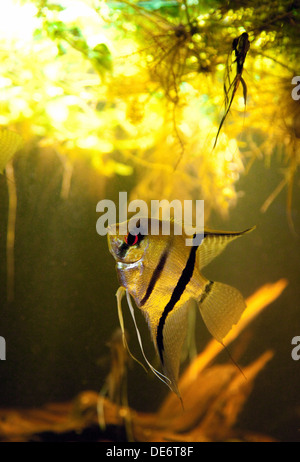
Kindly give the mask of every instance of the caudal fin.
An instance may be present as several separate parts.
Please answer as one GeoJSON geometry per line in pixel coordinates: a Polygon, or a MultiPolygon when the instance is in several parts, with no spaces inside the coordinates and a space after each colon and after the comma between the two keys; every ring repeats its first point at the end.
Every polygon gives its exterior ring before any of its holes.
{"type": "Polygon", "coordinates": [[[218,282],[209,281],[206,285],[204,290],[198,302],[199,309],[203,319],[208,329],[215,339],[222,343],[223,339],[231,329],[233,325],[237,323],[246,307],[246,305],[242,295],[238,290],[228,285],[218,282]]]}

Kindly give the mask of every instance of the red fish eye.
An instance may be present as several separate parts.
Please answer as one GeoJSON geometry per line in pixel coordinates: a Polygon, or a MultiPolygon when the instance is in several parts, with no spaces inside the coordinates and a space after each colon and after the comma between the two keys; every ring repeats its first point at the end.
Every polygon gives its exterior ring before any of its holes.
{"type": "Polygon", "coordinates": [[[130,246],[134,246],[138,241],[138,235],[133,235],[130,233],[129,232],[127,236],[125,236],[124,240],[126,244],[130,246]]]}

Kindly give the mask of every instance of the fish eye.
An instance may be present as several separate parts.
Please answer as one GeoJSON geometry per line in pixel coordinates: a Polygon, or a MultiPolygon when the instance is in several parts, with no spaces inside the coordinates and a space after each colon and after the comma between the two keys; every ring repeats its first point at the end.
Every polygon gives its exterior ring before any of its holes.
{"type": "Polygon", "coordinates": [[[129,232],[127,236],[125,236],[124,240],[127,245],[129,246],[133,246],[137,243],[139,238],[137,237],[140,235],[133,235],[129,232]]]}

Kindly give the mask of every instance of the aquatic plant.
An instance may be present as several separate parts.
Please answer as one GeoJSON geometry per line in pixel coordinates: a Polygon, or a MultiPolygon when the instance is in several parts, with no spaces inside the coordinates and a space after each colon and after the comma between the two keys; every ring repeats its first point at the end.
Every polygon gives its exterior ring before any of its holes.
{"type": "Polygon", "coordinates": [[[254,2],[190,1],[84,1],[74,2],[39,0],[10,2],[2,21],[12,18],[15,26],[8,32],[4,27],[1,37],[1,109],[0,123],[17,129],[29,146],[38,145],[40,150],[53,149],[64,166],[65,175],[62,186],[62,197],[67,197],[70,188],[73,162],[84,158],[104,177],[134,174],[137,181],[132,195],[144,199],[157,198],[203,198],[206,202],[206,217],[213,208],[225,216],[238,199],[237,180],[248,170],[255,157],[261,154],[267,161],[276,152],[282,149],[287,169],[281,187],[288,185],[287,204],[291,223],[291,192],[299,161],[298,144],[291,140],[296,138],[281,109],[282,101],[288,101],[298,107],[300,102],[291,100],[292,78],[296,75],[300,41],[299,4],[290,0],[254,2]],[[242,89],[238,89],[220,134],[217,149],[212,151],[224,104],[223,81],[227,60],[233,40],[246,31],[249,37],[250,47],[244,65],[244,77],[247,81],[248,95],[246,109],[242,89]],[[26,17],[21,29],[18,17],[26,17]]]}

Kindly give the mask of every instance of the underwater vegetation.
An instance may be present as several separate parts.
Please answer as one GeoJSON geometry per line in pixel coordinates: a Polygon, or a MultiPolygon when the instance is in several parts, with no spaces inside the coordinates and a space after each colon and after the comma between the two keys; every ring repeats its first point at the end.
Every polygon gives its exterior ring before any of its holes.
{"type": "Polygon", "coordinates": [[[68,197],[72,175],[72,164],[79,158],[84,158],[104,177],[135,175],[136,183],[131,196],[144,200],[181,197],[205,199],[207,219],[212,209],[225,216],[236,203],[239,196],[235,186],[240,177],[248,172],[256,158],[264,158],[267,167],[272,156],[282,156],[282,182],[261,207],[265,211],[280,190],[285,188],[287,192],[287,210],[291,225],[292,192],[299,162],[299,98],[292,99],[292,91],[298,95],[292,79],[296,77],[299,54],[299,3],[294,1],[233,2],[211,1],[83,1],[75,3],[41,0],[6,3],[18,9],[7,12],[8,18],[13,18],[17,30],[19,18],[25,14],[27,26],[15,36],[4,28],[1,38],[1,125],[13,128],[24,138],[25,150],[37,145],[40,150],[54,150],[64,167],[61,196],[68,197]]]}
{"type": "MultiPolygon", "coordinates": [[[[7,359],[1,363],[0,397],[0,437],[2,441],[92,438],[96,440],[167,441],[271,440],[299,436],[299,409],[295,387],[300,362],[291,360],[291,339],[300,334],[299,297],[299,205],[300,123],[300,2],[296,0],[6,0],[0,9],[0,337],[6,338],[7,359]],[[224,338],[224,345],[235,344],[227,351],[214,340],[206,344],[205,326],[190,337],[175,368],[169,367],[173,391],[179,389],[185,413],[177,396],[134,364],[123,344],[124,332],[119,331],[115,295],[118,283],[106,240],[96,235],[96,203],[108,197],[116,202],[120,191],[128,191],[128,199],[204,200],[206,228],[238,230],[258,226],[244,241],[205,271],[205,282],[215,278],[235,287],[244,295],[248,306],[237,327],[224,338]],[[273,400],[269,422],[266,417],[258,431],[238,418],[244,413],[263,415],[268,398],[273,400]],[[256,413],[256,384],[263,395],[256,413]],[[102,348],[109,350],[106,366],[101,363],[102,348]],[[274,301],[275,311],[261,309],[274,301]],[[292,371],[291,384],[285,378],[285,371],[292,371]],[[282,379],[287,389],[277,394],[282,379]],[[148,393],[157,400],[150,408],[148,393]],[[275,348],[278,332],[283,335],[275,348]],[[242,332],[244,324],[253,328],[242,332]]],[[[157,362],[149,352],[151,340],[141,322],[139,326],[146,355],[160,372],[159,358],[165,360],[163,348],[158,351],[157,362]]],[[[236,317],[245,309],[241,302],[236,317]]],[[[234,302],[227,310],[235,312],[234,302]]]]}

